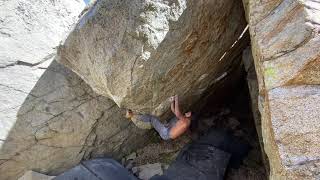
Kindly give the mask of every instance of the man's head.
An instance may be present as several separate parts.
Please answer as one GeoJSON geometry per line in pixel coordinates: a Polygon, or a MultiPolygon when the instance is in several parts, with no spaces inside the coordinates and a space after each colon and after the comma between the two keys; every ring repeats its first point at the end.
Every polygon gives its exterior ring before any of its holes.
{"type": "Polygon", "coordinates": [[[190,118],[192,116],[192,112],[190,111],[185,113],[185,117],[190,118]]]}

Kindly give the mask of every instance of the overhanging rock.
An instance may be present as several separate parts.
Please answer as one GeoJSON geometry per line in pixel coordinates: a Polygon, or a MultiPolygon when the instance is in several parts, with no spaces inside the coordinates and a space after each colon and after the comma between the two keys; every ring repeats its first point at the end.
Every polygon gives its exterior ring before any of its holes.
{"type": "Polygon", "coordinates": [[[185,104],[192,104],[198,100],[205,90],[225,75],[233,59],[229,56],[232,52],[226,53],[238,39],[245,27],[246,23],[241,2],[234,0],[220,0],[203,1],[193,0],[189,1],[185,0],[154,1],[150,0],[126,0],[122,1],[114,0],[97,0],[83,16],[73,31],[58,51],[58,61],[71,69],[83,78],[96,92],[113,100],[120,106],[147,113],[162,115],[168,108],[167,98],[175,94],[179,94],[185,104]]]}

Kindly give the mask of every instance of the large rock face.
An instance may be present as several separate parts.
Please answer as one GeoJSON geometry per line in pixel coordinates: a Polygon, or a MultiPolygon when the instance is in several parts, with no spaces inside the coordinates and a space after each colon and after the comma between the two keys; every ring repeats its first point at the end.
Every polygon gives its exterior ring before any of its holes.
{"type": "Polygon", "coordinates": [[[260,2],[253,0],[245,0],[247,17],[249,21],[252,44],[252,50],[259,83],[259,106],[262,118],[261,123],[265,150],[270,161],[271,179],[320,179],[320,150],[319,146],[320,140],[320,125],[319,121],[320,113],[320,108],[319,104],[320,100],[320,25],[320,2],[309,0],[302,1],[294,0],[279,0],[260,2]]]}
{"type": "Polygon", "coordinates": [[[55,1],[48,0],[34,1],[0,1],[0,8],[0,93],[0,180],[7,180],[16,179],[28,170],[33,170],[54,175],[77,164],[80,160],[99,155],[106,154],[116,157],[128,152],[137,145],[142,145],[147,140],[143,135],[145,131],[139,131],[123,118],[122,112],[112,101],[98,95],[76,75],[71,71],[53,61],[55,54],[55,48],[67,33],[84,6],[82,1],[71,0],[55,1]]]}
{"type": "Polygon", "coordinates": [[[98,0],[93,5],[83,16],[58,52],[58,61],[70,68],[83,78],[96,92],[113,100],[121,107],[125,107],[142,112],[160,115],[168,110],[167,98],[175,94],[179,94],[185,104],[194,104],[208,87],[225,77],[228,73],[232,58],[226,58],[230,48],[239,37],[246,25],[241,2],[234,0],[206,0],[202,1],[194,0],[189,1],[185,0],[161,0],[157,1],[149,0],[98,0]]]}
{"type": "Polygon", "coordinates": [[[40,172],[56,175],[80,162],[83,159],[106,154],[116,158],[129,152],[140,144],[141,146],[148,139],[143,136],[145,131],[138,130],[127,120],[123,118],[123,113],[112,101],[93,93],[90,87],[71,71],[58,64],[54,61],[43,74],[22,104],[17,109],[16,113],[4,114],[1,120],[1,139],[2,139],[0,151],[0,179],[14,179],[19,175],[30,169],[36,170],[40,172]]]}

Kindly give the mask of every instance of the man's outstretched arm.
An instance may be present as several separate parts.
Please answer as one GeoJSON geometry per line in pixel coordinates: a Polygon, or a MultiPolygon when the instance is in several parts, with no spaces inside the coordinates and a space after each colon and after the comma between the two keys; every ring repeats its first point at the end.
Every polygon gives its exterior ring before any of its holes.
{"type": "Polygon", "coordinates": [[[175,112],[174,113],[178,119],[180,119],[184,117],[180,111],[179,104],[179,99],[177,94],[175,97],[174,95],[174,110],[175,112]]]}
{"type": "Polygon", "coordinates": [[[173,96],[169,98],[171,110],[173,114],[174,113],[175,115],[175,111],[174,100],[174,96],[173,96]]]}

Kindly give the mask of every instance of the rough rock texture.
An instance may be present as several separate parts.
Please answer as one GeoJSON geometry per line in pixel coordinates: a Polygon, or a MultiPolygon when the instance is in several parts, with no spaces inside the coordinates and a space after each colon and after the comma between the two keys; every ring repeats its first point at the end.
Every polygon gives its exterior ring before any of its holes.
{"type": "Polygon", "coordinates": [[[0,67],[7,67],[15,64],[28,65],[30,66],[39,64],[54,57],[56,47],[62,39],[64,39],[71,27],[70,27],[74,22],[84,6],[83,2],[79,0],[69,0],[71,1],[63,0],[58,1],[46,0],[41,1],[29,0],[25,1],[21,0],[13,0],[9,1],[0,1],[0,67]]]}
{"type": "Polygon", "coordinates": [[[73,31],[58,51],[58,61],[70,68],[83,78],[96,92],[112,99],[121,107],[125,107],[142,112],[160,115],[168,110],[168,98],[175,94],[179,94],[183,102],[190,105],[197,101],[206,89],[227,75],[233,58],[225,58],[233,52],[228,51],[238,39],[246,25],[241,2],[234,0],[206,0],[202,1],[194,0],[189,1],[183,0],[126,0],[122,1],[114,0],[98,0],[93,5],[83,16],[73,31]]]}
{"type": "Polygon", "coordinates": [[[126,120],[122,118],[122,112],[113,102],[92,92],[91,88],[87,85],[76,75],[71,71],[53,61],[55,54],[55,48],[66,35],[75,21],[77,16],[84,6],[82,1],[71,0],[53,1],[49,0],[37,1],[0,1],[0,60],[1,64],[0,73],[0,180],[18,179],[26,170],[35,170],[42,173],[48,173],[54,175],[77,164],[80,160],[105,154],[117,157],[127,153],[138,144],[142,145],[147,139],[142,136],[145,132],[139,131],[126,120]]]}
{"type": "Polygon", "coordinates": [[[320,150],[319,146],[320,128],[319,120],[320,114],[320,108],[319,104],[320,100],[320,26],[320,2],[311,0],[300,1],[298,0],[283,0],[263,1],[245,0],[247,17],[249,21],[252,44],[252,49],[259,85],[259,106],[261,114],[262,133],[265,150],[270,161],[271,179],[320,179],[320,150]]]}
{"type": "MultiPolygon", "coordinates": [[[[137,130],[130,122],[123,118],[123,112],[111,101],[92,92],[91,88],[72,72],[68,70],[54,61],[43,74],[18,110],[16,117],[5,117],[1,122],[1,126],[9,129],[1,144],[0,155],[1,162],[0,167],[0,179],[14,179],[26,170],[33,169],[43,173],[55,175],[77,164],[80,160],[105,154],[119,158],[147,140],[143,135],[145,131],[137,130]],[[13,123],[10,126],[6,123],[13,123]]],[[[0,133],[4,134],[3,128],[0,133]]]]}
{"type": "Polygon", "coordinates": [[[139,179],[145,180],[149,180],[152,177],[156,175],[161,175],[163,174],[163,170],[161,165],[160,163],[157,163],[153,164],[148,164],[137,167],[138,175],[139,179]]]}

